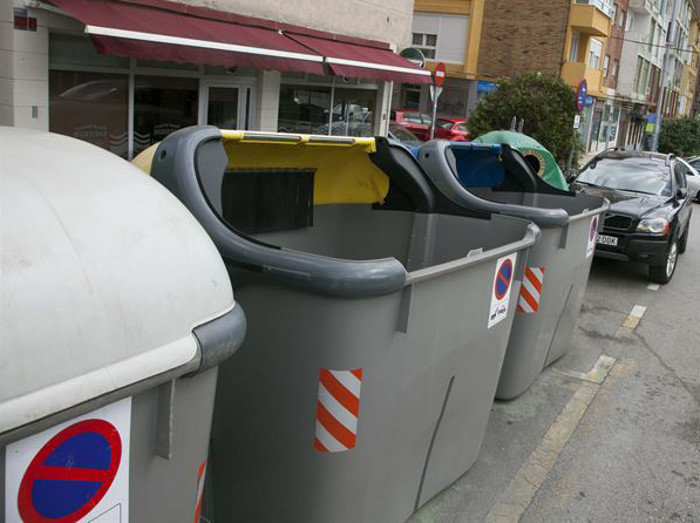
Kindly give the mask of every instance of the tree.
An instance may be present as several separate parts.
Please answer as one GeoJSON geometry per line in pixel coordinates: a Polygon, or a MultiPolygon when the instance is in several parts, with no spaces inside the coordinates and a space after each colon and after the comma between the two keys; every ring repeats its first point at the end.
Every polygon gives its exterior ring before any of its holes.
{"type": "Polygon", "coordinates": [[[666,153],[672,153],[678,156],[685,157],[700,155],[700,121],[688,116],[664,119],[661,126],[659,137],[659,152],[666,153]]]}
{"type": "Polygon", "coordinates": [[[578,132],[573,126],[576,111],[573,92],[558,76],[526,73],[499,81],[499,88],[484,96],[469,118],[468,125],[470,134],[475,137],[491,131],[509,129],[513,117],[524,120],[523,133],[535,139],[551,152],[561,167],[565,165],[572,151],[574,163],[577,166],[578,156],[584,151],[578,132]]]}

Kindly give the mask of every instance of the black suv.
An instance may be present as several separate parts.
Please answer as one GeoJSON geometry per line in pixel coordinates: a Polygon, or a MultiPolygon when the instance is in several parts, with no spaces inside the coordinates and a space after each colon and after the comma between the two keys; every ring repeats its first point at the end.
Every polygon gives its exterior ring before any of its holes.
{"type": "Polygon", "coordinates": [[[596,245],[596,255],[626,261],[640,261],[648,264],[650,280],[660,283],[668,283],[674,274],[678,254],[685,252],[689,231],[692,203],[688,193],[686,178],[688,167],[673,155],[628,151],[614,149],[602,152],[587,163],[575,179],[571,188],[592,195],[601,196],[610,200],[611,206],[604,218],[604,223],[596,245]]]}

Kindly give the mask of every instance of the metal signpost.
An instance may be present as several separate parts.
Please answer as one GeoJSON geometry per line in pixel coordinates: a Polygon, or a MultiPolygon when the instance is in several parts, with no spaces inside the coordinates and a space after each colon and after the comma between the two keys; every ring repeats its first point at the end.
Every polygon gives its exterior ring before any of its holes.
{"type": "MultiPolygon", "coordinates": [[[[579,129],[581,122],[581,113],[584,111],[588,97],[587,92],[587,82],[584,77],[580,82],[577,88],[575,103],[577,115],[575,115],[573,125],[574,129],[579,129]]],[[[574,151],[572,149],[567,160],[566,174],[567,178],[571,172],[574,151]]]]}
{"type": "Polygon", "coordinates": [[[438,99],[442,92],[443,88],[442,88],[445,78],[445,66],[443,62],[440,62],[436,64],[433,75],[434,83],[430,87],[430,93],[432,104],[432,110],[430,132],[431,141],[434,137],[438,99]]]}

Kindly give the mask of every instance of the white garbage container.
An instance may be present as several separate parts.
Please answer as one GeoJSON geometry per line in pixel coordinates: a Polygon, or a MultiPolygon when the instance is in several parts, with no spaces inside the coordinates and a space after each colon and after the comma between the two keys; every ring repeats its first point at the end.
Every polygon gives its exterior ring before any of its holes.
{"type": "Polygon", "coordinates": [[[181,203],[159,184],[119,157],[85,142],[53,134],[0,127],[0,192],[2,196],[0,354],[0,486],[0,521],[192,522],[200,505],[205,474],[218,364],[238,349],[245,333],[245,316],[233,297],[229,276],[213,242],[181,203]]]}

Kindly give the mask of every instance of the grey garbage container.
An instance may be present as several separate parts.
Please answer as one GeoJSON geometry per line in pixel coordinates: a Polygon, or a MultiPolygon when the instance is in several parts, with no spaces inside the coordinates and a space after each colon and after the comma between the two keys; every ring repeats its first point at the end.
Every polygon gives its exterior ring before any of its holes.
{"type": "Polygon", "coordinates": [[[605,199],[558,190],[537,177],[519,153],[506,145],[456,143],[433,141],[422,146],[418,153],[419,160],[429,177],[450,200],[466,209],[490,212],[530,219],[542,229],[542,238],[530,252],[518,301],[518,307],[505,358],[496,397],[500,399],[512,399],[526,391],[543,369],[566,353],[582,304],[589,275],[600,217],[610,205],[605,199]]]}
{"type": "Polygon", "coordinates": [[[239,347],[245,332],[245,316],[234,300],[228,275],[216,248],[198,223],[172,195],[125,160],[85,142],[53,134],[0,127],[1,191],[3,215],[1,239],[2,294],[0,386],[0,518],[5,523],[46,521],[139,522],[192,522],[196,514],[205,475],[218,365],[239,347]]]}
{"type": "MultiPolygon", "coordinates": [[[[206,127],[178,131],[167,137],[151,155],[150,172],[184,202],[211,235],[232,274],[237,296],[249,317],[249,331],[243,348],[221,368],[213,430],[213,489],[205,515],[221,523],[235,513],[242,521],[327,522],[391,522],[405,520],[415,509],[459,477],[475,460],[487,423],[514,312],[524,260],[539,231],[525,220],[476,212],[461,216],[434,213],[426,182],[417,177],[393,186],[392,173],[380,168],[371,160],[376,152],[375,139],[233,132],[206,127]]],[[[409,152],[403,160],[418,165],[409,152]]]]}

